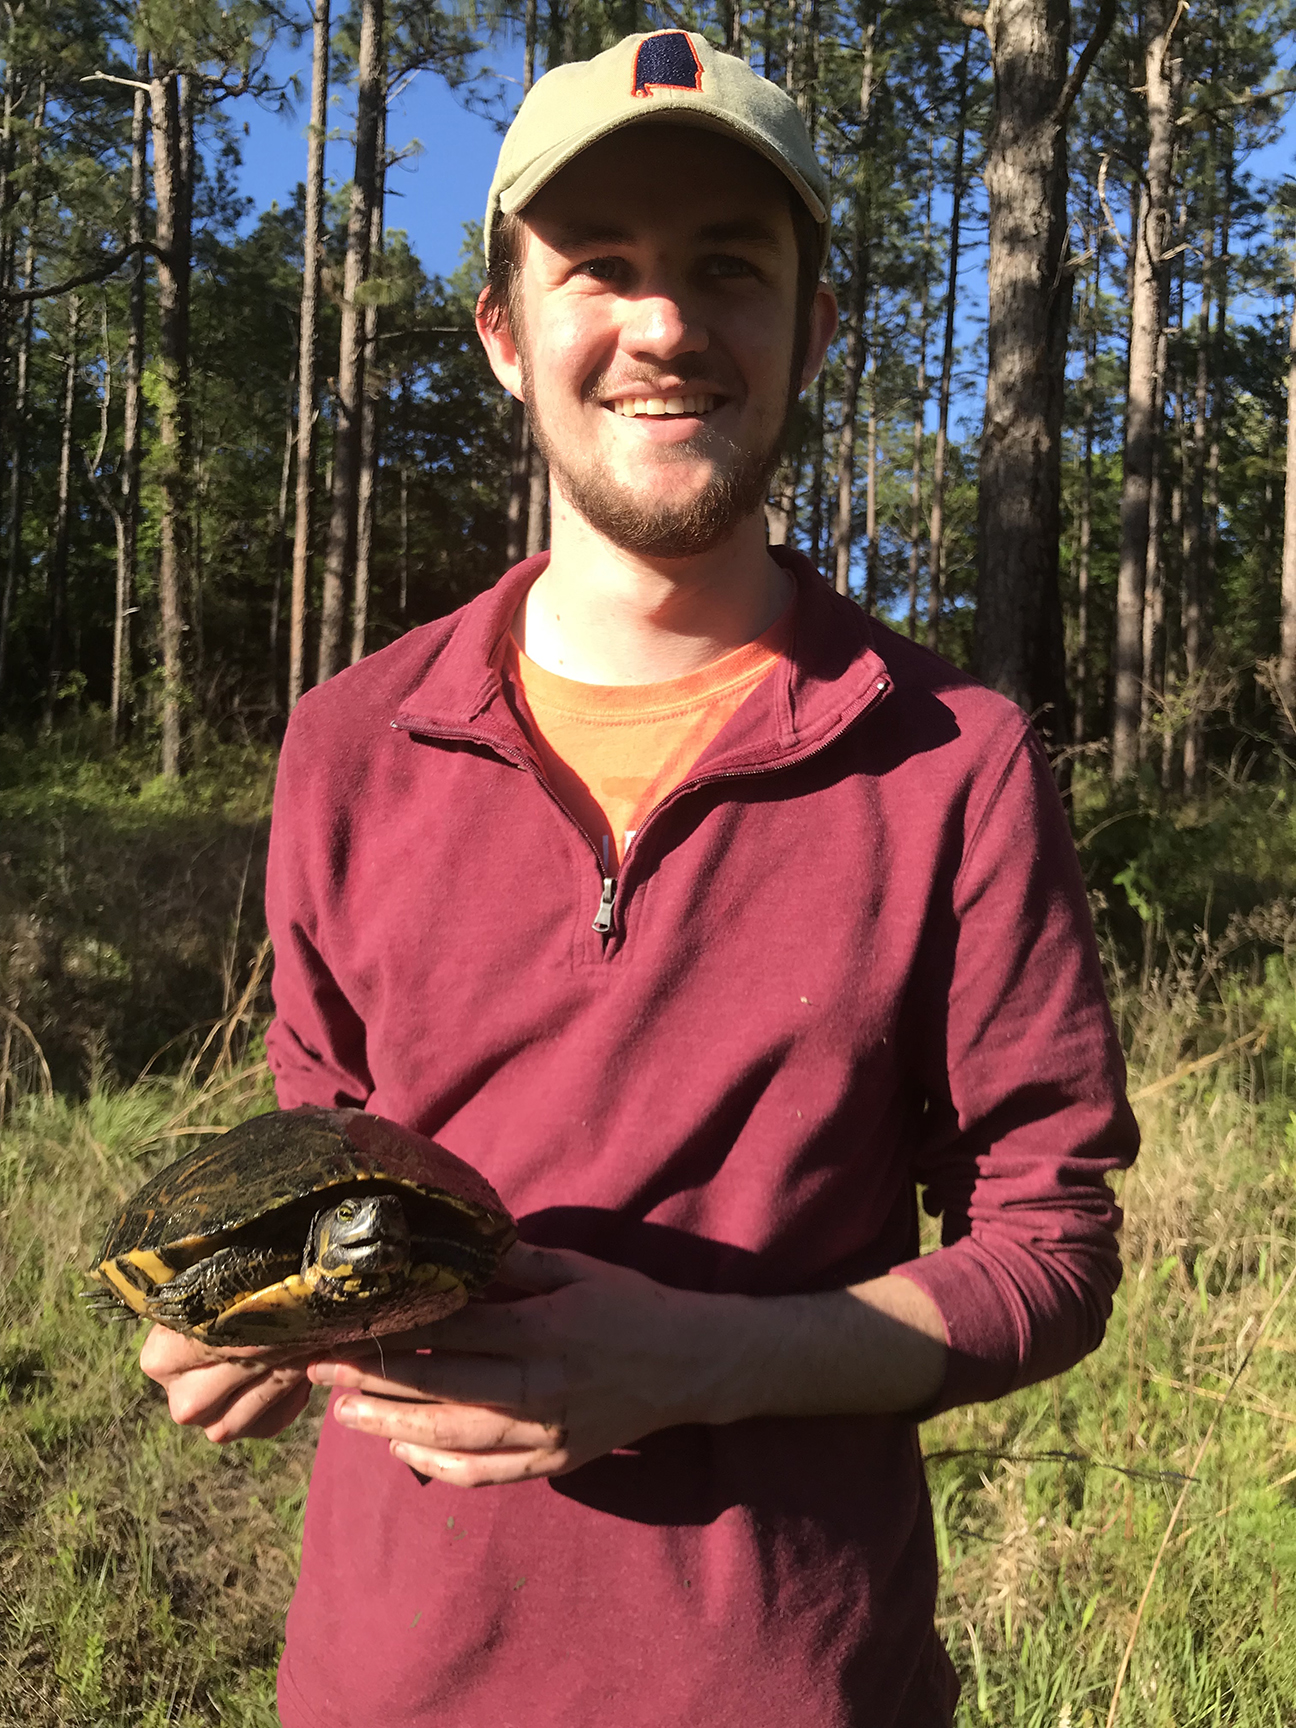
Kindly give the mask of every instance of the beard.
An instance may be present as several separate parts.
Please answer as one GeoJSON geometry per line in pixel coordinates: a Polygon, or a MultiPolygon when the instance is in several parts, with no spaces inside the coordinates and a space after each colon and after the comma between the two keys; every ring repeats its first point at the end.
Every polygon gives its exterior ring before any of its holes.
{"type": "MultiPolygon", "coordinates": [[[[615,477],[604,461],[576,467],[548,436],[537,415],[529,416],[533,441],[545,459],[560,493],[594,530],[622,551],[647,558],[680,559],[708,553],[729,537],[738,526],[764,505],[771,479],[781,459],[786,432],[798,399],[791,382],[782,422],[767,446],[747,450],[709,430],[684,444],[658,451],[662,462],[695,460],[704,438],[714,469],[702,490],[687,500],[649,503],[615,477]]],[[[523,388],[527,402],[534,401],[533,381],[526,353],[521,354],[523,388]]]]}

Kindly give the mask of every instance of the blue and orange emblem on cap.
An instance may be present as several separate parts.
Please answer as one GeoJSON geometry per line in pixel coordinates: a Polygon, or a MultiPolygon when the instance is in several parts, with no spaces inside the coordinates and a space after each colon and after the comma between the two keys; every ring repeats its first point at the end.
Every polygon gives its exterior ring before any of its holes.
{"type": "Polygon", "coordinates": [[[648,35],[640,44],[635,55],[633,95],[649,97],[659,90],[687,90],[701,93],[702,87],[702,67],[687,31],[671,30],[648,35]]]}

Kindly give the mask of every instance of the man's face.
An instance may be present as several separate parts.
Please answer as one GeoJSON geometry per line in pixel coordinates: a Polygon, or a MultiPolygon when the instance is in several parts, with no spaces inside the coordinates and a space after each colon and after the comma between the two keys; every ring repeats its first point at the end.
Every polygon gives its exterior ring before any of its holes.
{"type": "MultiPolygon", "coordinates": [[[[802,379],[791,377],[796,349],[797,250],[785,179],[760,157],[720,135],[667,123],[629,127],[585,151],[529,202],[513,330],[479,324],[497,377],[527,402],[533,426],[560,492],[595,529],[624,550],[665,559],[707,551],[760,508],[779,453],[784,424],[802,379]]],[[[836,315],[816,302],[807,368],[816,369],[836,315]]]]}

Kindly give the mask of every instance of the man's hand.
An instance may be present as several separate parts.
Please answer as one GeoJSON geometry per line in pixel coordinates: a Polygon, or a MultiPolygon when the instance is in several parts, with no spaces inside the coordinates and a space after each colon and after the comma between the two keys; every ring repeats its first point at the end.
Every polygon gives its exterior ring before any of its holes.
{"type": "Polygon", "coordinates": [[[333,1413],[345,1426],[388,1439],[392,1453],[423,1474],[469,1487],[561,1474],[666,1425],[708,1418],[717,1351],[705,1328],[716,1304],[746,1301],[675,1291],[632,1271],[570,1251],[544,1250],[517,1243],[501,1265],[501,1281],[531,1295],[517,1302],[475,1304],[418,1333],[382,1340],[382,1346],[311,1364],[311,1381],[359,1393],[339,1400],[333,1413]]]}
{"type": "Polygon", "coordinates": [[[724,1423],[752,1416],[906,1412],[926,1404],[943,1378],[945,1351],[942,1319],[928,1296],[904,1278],[883,1277],[852,1289],[815,1295],[759,1298],[677,1291],[632,1271],[573,1252],[537,1249],[518,1243],[501,1264],[501,1281],[534,1294],[516,1302],[475,1304],[426,1330],[311,1364],[310,1380],[357,1394],[338,1399],[333,1413],[345,1426],[386,1439],[393,1454],[425,1475],[466,1487],[556,1476],[678,1422],[724,1423]]]}
{"type": "Polygon", "coordinates": [[[139,1356],[142,1370],[166,1390],[171,1417],[179,1424],[201,1426],[210,1440],[220,1442],[245,1438],[269,1438],[285,1429],[304,1409],[312,1392],[304,1361],[285,1361],[283,1353],[254,1347],[219,1350],[155,1324],[139,1356]]]}

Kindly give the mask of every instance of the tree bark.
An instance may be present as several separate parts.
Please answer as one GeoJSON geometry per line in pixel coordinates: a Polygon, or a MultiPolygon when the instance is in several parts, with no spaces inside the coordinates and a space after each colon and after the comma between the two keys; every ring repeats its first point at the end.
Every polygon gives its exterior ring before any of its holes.
{"type": "MultiPolygon", "coordinates": [[[[511,456],[507,510],[506,562],[510,568],[520,561],[525,554],[528,539],[532,458],[530,431],[524,403],[514,396],[510,401],[510,438],[511,456]]],[[[529,92],[534,81],[537,34],[537,0],[527,0],[524,16],[523,98],[529,92]]]]}
{"type": "MultiPolygon", "coordinates": [[[[834,549],[834,584],[838,593],[848,594],[853,525],[855,419],[865,354],[863,327],[867,301],[866,280],[871,270],[871,246],[868,187],[866,182],[856,187],[854,219],[855,233],[843,363],[842,415],[837,447],[836,508],[833,533],[834,549]]],[[[876,24],[871,18],[863,30],[863,62],[860,97],[861,140],[868,136],[872,105],[876,24]]],[[[861,172],[867,172],[867,164],[861,152],[861,172]]]]}
{"type": "Polygon", "coordinates": [[[1190,478],[1185,520],[1183,580],[1181,594],[1181,620],[1188,713],[1183,739],[1183,776],[1185,789],[1194,794],[1200,787],[1204,769],[1201,754],[1203,737],[1198,715],[1205,643],[1203,596],[1205,583],[1204,520],[1213,282],[1214,208],[1208,209],[1202,240],[1201,293],[1199,311],[1190,478]]]}
{"type": "Polygon", "coordinates": [[[60,434],[60,453],[57,484],[55,530],[49,570],[49,657],[43,727],[47,730],[52,726],[58,696],[67,668],[64,664],[64,635],[70,523],[70,476],[72,433],[78,356],[80,302],[74,294],[68,301],[67,345],[64,358],[64,380],[60,434]]]}
{"type": "Polygon", "coordinates": [[[935,133],[929,139],[929,160],[921,274],[918,356],[912,441],[908,615],[908,631],[911,640],[916,640],[918,632],[918,597],[921,560],[922,506],[922,485],[927,384],[927,351],[930,287],[931,220],[935,165],[935,133]]]}
{"type": "Polygon", "coordinates": [[[1296,298],[1294,298],[1289,338],[1284,520],[1281,585],[1281,628],[1278,684],[1288,729],[1296,734],[1296,298]]]}
{"type": "Polygon", "coordinates": [[[1092,39],[1068,76],[1069,7],[1066,0],[999,0],[985,16],[995,81],[995,101],[985,169],[988,198],[988,375],[981,453],[978,522],[978,596],[972,660],[979,677],[1026,708],[1051,743],[1064,745],[1068,734],[1063,635],[1058,577],[1061,426],[1071,275],[1066,263],[1066,116],[1114,12],[1114,5],[1103,5],[1092,39]]]}
{"type": "MultiPolygon", "coordinates": [[[[365,305],[360,466],[357,499],[357,528],[351,651],[351,663],[356,663],[365,653],[379,455],[379,408],[383,393],[377,376],[379,308],[374,300],[365,305]]],[[[375,193],[371,218],[371,275],[382,253],[385,213],[387,67],[384,54],[382,97],[380,108],[375,193]]]]}
{"type": "Polygon", "coordinates": [[[1091,568],[1094,422],[1094,391],[1097,354],[1100,286],[1102,278],[1103,227],[1099,219],[1092,222],[1095,255],[1084,334],[1084,367],[1082,385],[1082,440],[1076,586],[1077,604],[1072,678],[1073,704],[1072,739],[1077,745],[1086,741],[1089,658],[1089,599],[1091,568]]]}
{"type": "Polygon", "coordinates": [[[877,460],[878,424],[877,363],[878,353],[879,292],[874,289],[868,341],[866,456],[866,507],[865,522],[866,544],[864,601],[865,611],[874,612],[878,599],[879,554],[877,526],[878,519],[877,498],[878,470],[877,460]]]}
{"type": "Polygon", "coordinates": [[[544,549],[546,534],[546,516],[549,498],[548,470],[547,464],[535,442],[530,440],[529,481],[526,552],[528,557],[536,555],[544,549]]]}
{"type": "Polygon", "coordinates": [[[1168,15],[1167,0],[1145,0],[1145,89],[1149,134],[1147,164],[1132,241],[1130,323],[1123,474],[1120,510],[1121,539],[1113,652],[1112,778],[1116,784],[1131,778],[1137,769],[1143,681],[1144,608],[1154,456],[1159,427],[1158,361],[1165,310],[1166,262],[1171,218],[1170,193],[1175,118],[1169,44],[1179,14],[1168,15]]]}
{"type": "Polygon", "coordinates": [[[299,330],[296,486],[287,707],[291,713],[304,689],[305,627],[315,469],[316,387],[316,356],[323,211],[323,184],[327,119],[330,0],[315,0],[313,11],[313,64],[303,244],[304,254],[299,330]]]}
{"type": "Polygon", "coordinates": [[[822,368],[815,384],[813,463],[811,482],[809,535],[810,539],[810,554],[817,569],[822,569],[824,553],[823,536],[824,519],[825,411],[825,386],[824,373],[822,368]]]}
{"type": "MultiPolygon", "coordinates": [[[[857,239],[851,281],[843,359],[843,380],[841,404],[841,423],[837,442],[836,509],[833,533],[834,555],[834,585],[838,593],[848,594],[853,524],[855,422],[865,349],[862,326],[864,314],[864,247],[861,239],[857,239]]],[[[857,212],[857,221],[862,220],[862,212],[857,212]]]]}
{"type": "Polygon", "coordinates": [[[363,385],[364,318],[358,295],[369,274],[373,208],[376,201],[380,112],[385,94],[382,0],[363,0],[359,51],[355,156],[343,280],[331,505],[322,597],[317,682],[324,683],[340,666],[346,580],[355,552],[361,449],[361,420],[363,385]]]}
{"type": "Polygon", "coordinates": [[[158,381],[159,475],[162,498],[158,579],[163,683],[161,701],[161,765],[164,778],[177,779],[181,765],[181,724],[185,685],[183,655],[183,600],[189,576],[189,493],[190,489],[189,350],[190,203],[184,180],[179,74],[175,67],[154,61],[150,86],[158,259],[157,304],[159,327],[158,381]]]}
{"type": "MultiPolygon", "coordinates": [[[[130,621],[136,572],[140,506],[140,482],[142,443],[142,384],[144,357],[147,260],[142,250],[134,259],[129,297],[120,482],[122,531],[120,535],[115,588],[112,675],[110,708],[112,740],[116,743],[126,715],[132,683],[130,621]]],[[[130,243],[139,245],[144,239],[146,203],[146,146],[148,123],[148,91],[135,90],[132,115],[130,243]]],[[[141,82],[149,78],[149,54],[141,49],[136,58],[136,72],[141,82]]]]}
{"type": "Polygon", "coordinates": [[[297,386],[297,356],[294,355],[287,388],[284,443],[275,517],[275,577],[271,602],[269,628],[270,683],[272,692],[278,689],[278,658],[284,576],[287,552],[286,537],[288,500],[295,436],[293,401],[297,386]]]}
{"type": "Polygon", "coordinates": [[[967,75],[971,32],[965,32],[959,63],[957,90],[957,128],[952,183],[944,332],[938,406],[938,420],[933,463],[931,519],[929,543],[929,593],[927,645],[938,649],[944,586],[944,500],[949,414],[951,401],[957,297],[967,102],[967,75]]]}
{"type": "MultiPolygon", "coordinates": [[[[6,519],[6,560],[3,596],[0,600],[0,694],[5,687],[10,629],[22,555],[22,535],[27,437],[29,426],[29,378],[34,328],[35,301],[30,300],[25,304],[17,355],[11,440],[11,461],[6,519]]],[[[36,284],[36,235],[40,200],[34,187],[30,200],[24,268],[25,287],[31,288],[36,284]]],[[[33,125],[32,162],[38,163],[46,108],[46,82],[42,75],[33,125]]]]}

